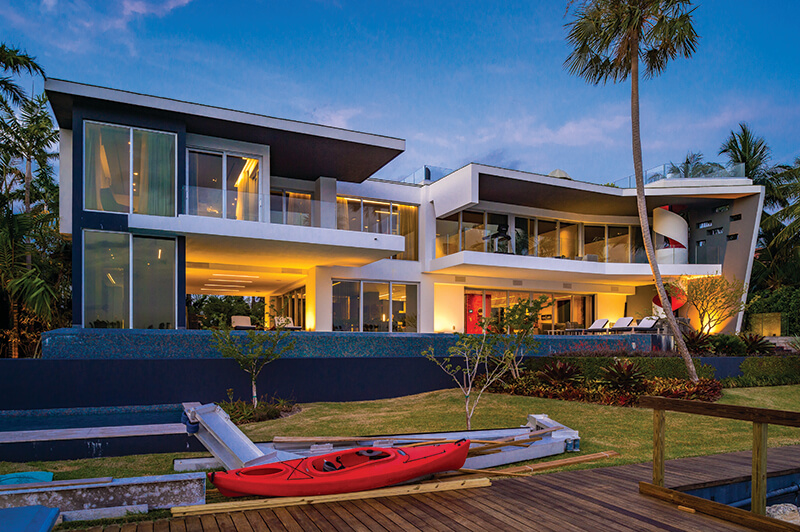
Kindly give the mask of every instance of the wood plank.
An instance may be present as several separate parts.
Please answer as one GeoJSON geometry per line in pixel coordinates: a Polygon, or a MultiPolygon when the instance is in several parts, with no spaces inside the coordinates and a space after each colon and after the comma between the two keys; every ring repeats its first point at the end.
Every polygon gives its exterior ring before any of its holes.
{"type": "Polygon", "coordinates": [[[315,507],[320,513],[328,522],[332,526],[337,530],[350,530],[350,528],[346,522],[334,512],[330,505],[326,504],[322,504],[320,505],[316,505],[315,507]]]}
{"type": "Polygon", "coordinates": [[[229,514],[237,532],[254,532],[252,527],[243,512],[237,512],[229,514]]]}
{"type": "MultiPolygon", "coordinates": [[[[393,522],[402,530],[408,532],[415,532],[421,530],[408,520],[381,503],[381,501],[372,499],[365,499],[362,502],[370,511],[384,516],[393,522]]],[[[303,507],[306,508],[314,508],[312,507],[303,507]]]]}
{"type": "Polygon", "coordinates": [[[665,414],[664,410],[658,409],[653,409],[653,484],[664,487],[665,467],[665,414]]]}
{"type": "Polygon", "coordinates": [[[153,528],[154,532],[169,532],[169,521],[165,519],[160,519],[153,522],[153,528]]]}
{"type": "Polygon", "coordinates": [[[381,514],[376,512],[371,512],[369,507],[361,501],[342,501],[338,503],[371,530],[384,530],[392,532],[398,531],[402,531],[403,529],[381,514]]]}
{"type": "Polygon", "coordinates": [[[286,528],[278,517],[273,510],[269,509],[265,509],[267,510],[262,510],[255,512],[259,515],[270,531],[275,532],[286,532],[286,528]]]}
{"type": "Polygon", "coordinates": [[[287,507],[286,510],[291,515],[294,520],[303,530],[311,532],[317,532],[321,530],[312,519],[311,519],[302,511],[301,507],[287,507]]]}
{"type": "Polygon", "coordinates": [[[121,526],[120,531],[121,532],[136,532],[136,531],[138,527],[136,523],[126,523],[121,526]]]}
{"type": "Polygon", "coordinates": [[[59,487],[81,485],[85,484],[90,485],[111,483],[113,481],[113,477],[100,477],[98,478],[62,480],[46,482],[26,483],[16,484],[0,485],[0,492],[7,491],[59,487]]]}
{"type": "Polygon", "coordinates": [[[433,512],[429,509],[417,506],[414,502],[402,497],[390,497],[379,501],[400,515],[407,516],[409,520],[422,530],[435,530],[438,532],[451,532],[458,529],[452,522],[433,512]]]}
{"type": "Polygon", "coordinates": [[[518,518],[519,511],[508,511],[485,503],[485,499],[492,498],[484,495],[479,496],[473,493],[470,497],[460,497],[452,493],[441,493],[434,497],[450,508],[474,519],[486,527],[498,530],[520,530],[530,526],[531,521],[518,518]]]}
{"type": "Polygon", "coordinates": [[[756,530],[775,531],[800,532],[800,526],[764,516],[759,515],[713,501],[704,499],[666,488],[659,487],[642,481],[639,485],[639,491],[644,495],[687,507],[699,512],[749,527],[756,530]]]}
{"type": "MultiPolygon", "coordinates": [[[[332,502],[327,505],[331,510],[338,515],[341,519],[347,523],[349,530],[353,530],[357,532],[369,532],[370,528],[362,523],[358,518],[353,515],[338,502],[332,502]]],[[[385,532],[385,530],[381,527],[376,529],[385,532]]]]}
{"type": "Polygon", "coordinates": [[[185,519],[186,528],[187,532],[203,532],[202,524],[199,517],[195,516],[190,516],[185,519]]]}
{"type": "Polygon", "coordinates": [[[152,521],[148,521],[146,522],[142,522],[138,523],[137,532],[153,532],[153,523],[152,521]]]}
{"type": "MultiPolygon", "coordinates": [[[[479,522],[470,515],[464,515],[460,512],[455,511],[434,496],[427,495],[414,495],[410,497],[414,499],[419,503],[426,506],[435,512],[445,517],[464,530],[470,530],[474,532],[484,532],[489,528],[494,528],[491,524],[482,520],[479,522]]],[[[495,521],[494,523],[495,527],[499,521],[495,521]]],[[[489,516],[484,515],[484,520],[489,516]]]]}
{"type": "Polygon", "coordinates": [[[313,521],[315,525],[319,528],[321,532],[336,532],[337,530],[318,510],[316,505],[304,505],[302,506],[293,507],[293,508],[304,513],[307,517],[313,521]]]}
{"type": "Polygon", "coordinates": [[[752,473],[751,494],[751,512],[758,515],[766,515],[766,501],[767,485],[766,481],[767,465],[767,453],[768,425],[764,423],[753,423],[752,473]]]}
{"type": "Polygon", "coordinates": [[[227,514],[220,514],[215,516],[220,532],[236,532],[236,529],[229,515],[227,514]]]}
{"type": "Polygon", "coordinates": [[[219,527],[214,517],[210,515],[204,515],[200,517],[204,532],[215,532],[219,531],[219,527]]]}
{"type": "Polygon", "coordinates": [[[645,396],[640,398],[639,403],[640,408],[649,408],[700,415],[723,418],[785,426],[800,427],[800,412],[720,404],[678,399],[671,399],[660,397],[645,396]]]}
{"type": "Polygon", "coordinates": [[[5,432],[0,432],[0,444],[11,443],[22,443],[44,441],[87,439],[96,439],[120,437],[148,436],[161,435],[186,434],[186,427],[181,423],[172,423],[170,424],[157,424],[122,426],[82,428],[36,430],[5,432]]]}
{"type": "MultiPolygon", "coordinates": [[[[168,522],[170,526],[169,528],[170,532],[187,532],[186,525],[184,520],[172,520],[168,522]]],[[[121,532],[125,532],[123,529],[121,532]]],[[[246,531],[249,532],[251,531],[246,531]]]]}
{"type": "Polygon", "coordinates": [[[172,507],[171,511],[173,516],[199,515],[206,513],[217,513],[257,509],[274,508],[305,504],[315,504],[345,500],[353,500],[377,497],[384,497],[426,492],[466,489],[489,486],[492,482],[484,477],[479,479],[456,480],[399,486],[359,492],[329,495],[298,497],[285,497],[216,503],[203,505],[172,507]]]}
{"type": "Polygon", "coordinates": [[[273,509],[276,516],[284,526],[288,532],[303,532],[303,528],[297,523],[293,516],[289,513],[287,509],[283,507],[273,509]]]}
{"type": "MultiPolygon", "coordinates": [[[[270,528],[264,521],[261,517],[258,511],[251,510],[243,512],[245,516],[250,524],[254,532],[270,532],[270,528]]],[[[192,517],[186,518],[191,519],[192,517]]]]}
{"type": "MultiPolygon", "coordinates": [[[[586,455],[578,456],[530,465],[512,467],[498,470],[490,469],[475,470],[462,468],[460,471],[467,471],[473,476],[477,474],[481,474],[492,475],[496,472],[505,474],[512,473],[515,475],[521,473],[532,473],[560,467],[570,465],[584,463],[606,458],[619,456],[619,453],[615,451],[604,451],[586,455]]],[[[461,478],[462,473],[455,472],[436,475],[436,478],[442,479],[461,478]]]]}

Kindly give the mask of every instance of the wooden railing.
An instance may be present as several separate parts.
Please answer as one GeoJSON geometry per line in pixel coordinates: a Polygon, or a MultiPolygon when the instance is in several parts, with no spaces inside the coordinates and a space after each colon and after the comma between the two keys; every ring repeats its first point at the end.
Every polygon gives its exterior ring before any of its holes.
{"type": "MultiPolygon", "coordinates": [[[[677,502],[686,501],[691,496],[664,489],[665,463],[665,412],[669,411],[753,422],[753,430],[751,500],[751,513],[757,516],[764,516],[766,512],[767,474],[767,447],[768,425],[800,427],[800,413],[796,412],[710,403],[646,396],[640,399],[639,405],[644,408],[653,408],[653,486],[640,483],[640,492],[677,502]]],[[[736,512],[732,515],[733,508],[718,508],[718,503],[707,502],[699,511],[725,518],[743,518],[736,512]],[[722,512],[724,516],[713,512],[722,512]],[[705,511],[711,507],[712,511],[705,511]]]]}

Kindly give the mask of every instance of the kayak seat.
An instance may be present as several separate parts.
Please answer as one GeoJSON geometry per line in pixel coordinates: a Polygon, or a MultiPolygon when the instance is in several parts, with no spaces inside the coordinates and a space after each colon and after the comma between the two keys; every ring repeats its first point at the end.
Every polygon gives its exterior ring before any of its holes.
{"type": "Polygon", "coordinates": [[[334,463],[327,460],[326,459],[323,463],[323,467],[322,468],[324,472],[331,472],[344,469],[345,468],[344,464],[337,467],[334,463]]]}

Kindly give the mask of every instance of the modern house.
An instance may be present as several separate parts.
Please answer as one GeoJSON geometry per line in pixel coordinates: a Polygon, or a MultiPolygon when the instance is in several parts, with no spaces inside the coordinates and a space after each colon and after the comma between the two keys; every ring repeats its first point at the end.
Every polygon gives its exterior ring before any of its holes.
{"type": "MultiPolygon", "coordinates": [[[[652,277],[642,249],[634,189],[574,181],[560,171],[548,176],[471,163],[453,172],[429,167],[398,181],[372,179],[376,172],[404,151],[405,142],[398,139],[52,79],[45,86],[61,131],[61,231],[73,238],[73,314],[76,327],[165,329],[186,328],[185,294],[268,296],[302,329],[321,331],[428,332],[479,331],[477,317],[498,312],[521,298],[549,295],[554,304],[541,315],[541,331],[586,326],[596,319],[651,315],[654,311],[652,277]]],[[[763,199],[763,189],[742,177],[677,178],[666,171],[649,178],[647,197],[662,274],[667,278],[721,274],[748,282],[763,199]]],[[[741,316],[727,324],[728,331],[741,327],[741,316]]]]}

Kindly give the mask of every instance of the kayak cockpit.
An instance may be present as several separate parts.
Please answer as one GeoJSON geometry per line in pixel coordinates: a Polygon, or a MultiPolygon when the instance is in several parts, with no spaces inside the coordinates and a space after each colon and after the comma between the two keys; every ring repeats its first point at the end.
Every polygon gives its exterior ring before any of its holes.
{"type": "Polygon", "coordinates": [[[367,463],[383,460],[390,459],[393,454],[377,449],[355,449],[341,454],[332,459],[321,457],[311,462],[311,468],[316,471],[324,473],[338,471],[345,469],[351,469],[367,463]]]}

